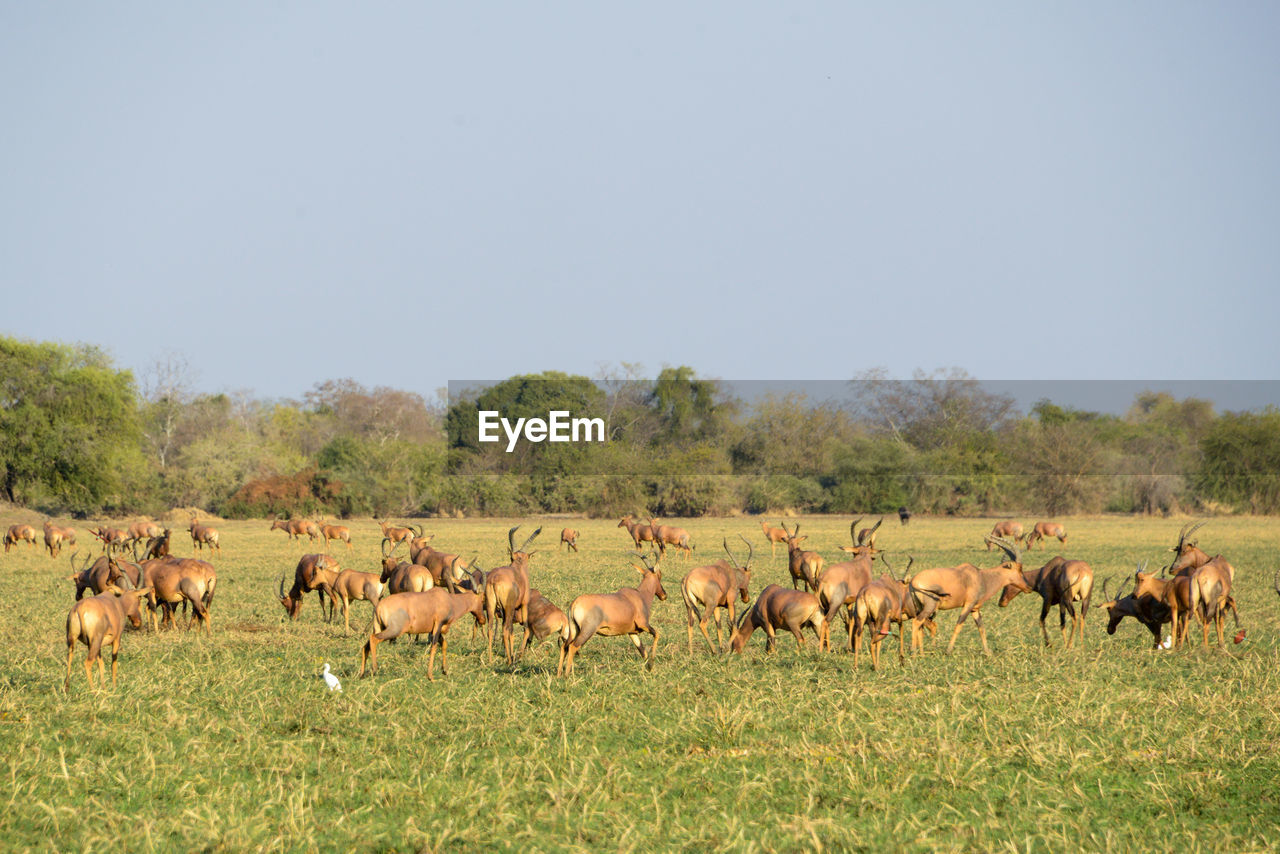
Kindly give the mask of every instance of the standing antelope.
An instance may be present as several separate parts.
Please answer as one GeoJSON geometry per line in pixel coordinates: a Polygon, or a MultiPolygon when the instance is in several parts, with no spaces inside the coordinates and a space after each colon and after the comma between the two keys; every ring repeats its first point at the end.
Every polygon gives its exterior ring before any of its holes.
{"type": "Polygon", "coordinates": [[[4,550],[7,554],[12,547],[16,546],[19,542],[26,541],[34,548],[38,548],[35,529],[31,525],[25,524],[16,524],[9,527],[4,537],[4,550]]]}
{"type": "Polygon", "coordinates": [[[956,567],[929,569],[916,574],[910,581],[909,592],[919,613],[913,620],[912,652],[922,645],[922,638],[919,633],[924,621],[940,610],[962,609],[947,649],[949,655],[966,620],[971,614],[979,632],[985,654],[990,654],[980,610],[983,604],[1010,585],[1022,592],[1031,592],[1022,573],[1021,555],[1014,543],[1002,538],[988,538],[989,543],[997,546],[1006,554],[1006,560],[996,567],[982,570],[968,563],[956,567]]]}
{"type": "Polygon", "coordinates": [[[1061,544],[1065,544],[1067,536],[1064,526],[1058,523],[1038,522],[1031,533],[1026,538],[1026,547],[1029,552],[1036,542],[1050,538],[1057,538],[1061,544]]]}
{"type": "Polygon", "coordinates": [[[634,543],[636,550],[640,549],[642,542],[655,543],[655,536],[652,527],[635,521],[634,516],[629,514],[621,519],[617,527],[626,528],[634,543]]]}
{"type": "Polygon", "coordinates": [[[124,550],[128,536],[127,532],[121,529],[96,526],[89,529],[89,533],[101,542],[103,546],[104,554],[109,554],[116,551],[124,550]]]}
{"type": "Polygon", "coordinates": [[[1214,624],[1219,648],[1223,645],[1223,626],[1226,609],[1230,606],[1234,569],[1220,554],[1194,570],[1190,576],[1190,611],[1202,624],[1204,648],[1208,648],[1208,626],[1211,619],[1214,624]]]}
{"type": "Polygon", "coordinates": [[[484,592],[488,642],[487,655],[491,657],[497,613],[501,612],[503,621],[502,634],[507,665],[514,665],[513,626],[516,622],[526,624],[530,585],[528,573],[529,560],[533,553],[526,550],[541,531],[540,527],[531,534],[518,549],[515,544],[516,525],[508,531],[510,565],[491,570],[485,577],[484,592]]]}
{"type": "Polygon", "coordinates": [[[192,558],[170,558],[145,562],[142,566],[142,585],[153,589],[148,597],[152,626],[158,631],[159,627],[156,623],[155,608],[162,607],[164,611],[164,623],[174,624],[173,613],[177,606],[185,602],[191,606],[192,614],[187,625],[188,631],[196,619],[200,620],[200,628],[206,632],[211,632],[211,619],[208,610],[212,603],[217,583],[216,573],[212,565],[204,561],[192,558]]]}
{"type": "Polygon", "coordinates": [[[270,531],[281,530],[286,533],[287,539],[300,541],[301,535],[308,535],[312,542],[317,538],[318,530],[314,522],[306,519],[292,519],[286,520],[274,519],[271,524],[270,531]]]}
{"type": "Polygon", "coordinates": [[[595,634],[606,636],[629,635],[641,659],[646,661],[646,669],[652,670],[660,635],[650,620],[653,598],[666,601],[667,595],[661,580],[660,557],[652,565],[643,554],[636,553],[644,565],[631,564],[642,577],[637,587],[624,587],[611,594],[593,594],[581,595],[574,599],[568,611],[569,626],[563,635],[557,675],[568,675],[572,674],[576,653],[595,634]],[[647,656],[640,635],[647,631],[653,638],[647,656]]]}
{"type": "Polygon", "coordinates": [[[1004,520],[996,524],[985,540],[987,551],[991,550],[993,541],[1002,538],[1009,539],[1016,543],[1021,543],[1023,539],[1023,526],[1015,520],[1004,520]]]}
{"type": "Polygon", "coordinates": [[[1176,575],[1187,570],[1193,570],[1209,562],[1210,558],[1205,552],[1199,549],[1197,541],[1188,541],[1188,537],[1206,523],[1202,521],[1194,524],[1189,523],[1181,529],[1178,542],[1171,550],[1175,553],[1175,557],[1169,568],[1170,574],[1176,575]]]}
{"type": "Polygon", "coordinates": [[[162,534],[162,526],[146,518],[140,521],[132,523],[127,530],[127,543],[132,546],[162,534]]]}
{"type": "Polygon", "coordinates": [[[1134,575],[1134,587],[1131,595],[1140,602],[1158,602],[1168,611],[1162,622],[1171,622],[1171,638],[1175,647],[1179,646],[1185,641],[1191,606],[1191,598],[1190,569],[1184,573],[1166,578],[1153,572],[1145,573],[1146,563],[1142,562],[1134,575]]]}
{"type": "MultiPolygon", "coordinates": [[[[915,559],[910,557],[902,580],[897,579],[887,558],[882,553],[881,557],[888,569],[888,574],[872,580],[859,591],[854,603],[853,639],[854,665],[856,669],[865,628],[871,628],[871,657],[873,670],[878,670],[881,643],[890,633],[890,625],[896,623],[899,627],[899,663],[905,661],[905,640],[904,623],[915,616],[914,602],[908,594],[908,584],[910,569],[915,559]]],[[[930,621],[928,625],[932,632],[937,627],[930,621]]]]}
{"type": "Polygon", "coordinates": [[[576,544],[579,536],[579,531],[571,528],[565,528],[561,530],[560,538],[560,542],[557,547],[558,551],[562,545],[567,547],[575,553],[579,552],[576,544]]]}
{"type": "Polygon", "coordinates": [[[219,532],[215,528],[202,524],[193,516],[188,528],[194,546],[202,550],[207,544],[211,550],[221,551],[219,541],[219,532]]]}
{"type": "MultiPolygon", "coordinates": [[[[830,627],[841,607],[845,609],[844,617],[846,625],[849,647],[853,645],[854,623],[854,606],[858,592],[871,581],[873,557],[877,552],[872,545],[854,545],[840,549],[854,555],[853,559],[828,566],[818,577],[814,589],[824,610],[825,622],[822,648],[829,649],[829,635],[830,627]]],[[[856,543],[858,538],[856,528],[859,519],[851,523],[850,538],[856,543]]]]}
{"type": "Polygon", "coordinates": [[[788,568],[793,584],[793,589],[797,588],[800,581],[804,582],[805,590],[817,591],[818,579],[823,572],[824,560],[819,553],[802,549],[801,544],[808,536],[799,534],[800,527],[797,522],[793,531],[788,534],[787,542],[788,550],[788,568]]]}
{"type": "Polygon", "coordinates": [[[548,600],[536,589],[531,589],[525,625],[526,630],[522,647],[517,660],[521,659],[534,641],[539,644],[550,635],[557,635],[563,641],[568,633],[568,618],[562,610],[548,600]]]}
{"type": "Polygon", "coordinates": [[[85,671],[89,686],[93,689],[92,664],[97,661],[100,685],[106,680],[101,655],[103,644],[110,645],[112,657],[112,687],[116,687],[118,657],[125,619],[136,629],[142,626],[140,603],[151,591],[147,587],[124,590],[112,584],[104,593],[77,601],[70,610],[66,619],[67,671],[64,689],[69,689],[71,678],[71,668],[76,642],[84,643],[87,648],[85,671]]]}
{"type": "Polygon", "coordinates": [[[1100,607],[1108,612],[1107,634],[1112,635],[1125,617],[1132,617],[1146,627],[1153,636],[1153,649],[1159,649],[1161,644],[1161,626],[1170,621],[1170,610],[1164,603],[1149,596],[1138,597],[1132,594],[1117,598],[1110,597],[1107,589],[1111,578],[1104,579],[1102,591],[1105,600],[1100,607]]]}
{"type": "Polygon", "coordinates": [[[318,589],[328,593],[331,602],[336,601],[341,605],[345,632],[350,634],[349,613],[349,602],[362,600],[369,601],[375,608],[385,589],[377,573],[363,572],[350,569],[339,569],[335,563],[323,566],[317,566],[310,580],[310,589],[318,589]]]}
{"type": "Polygon", "coordinates": [[[780,528],[769,526],[766,521],[762,520],[760,522],[762,530],[766,538],[771,544],[771,557],[776,557],[776,545],[779,543],[786,543],[788,538],[788,534],[784,526],[780,528]]]}
{"type": "MultiPolygon", "coordinates": [[[[391,526],[385,521],[378,522],[385,538],[389,539],[394,544],[399,544],[400,542],[408,540],[415,536],[415,531],[410,527],[401,527],[391,526]]],[[[421,527],[416,535],[421,537],[421,527]]]]}
{"type": "Polygon", "coordinates": [[[60,527],[53,525],[51,520],[46,520],[43,524],[44,541],[50,557],[54,558],[58,556],[63,545],[76,545],[75,529],[60,527]]]}
{"type": "MultiPolygon", "coordinates": [[[[1078,635],[1084,644],[1084,623],[1090,604],[1095,575],[1088,563],[1080,560],[1068,560],[1060,556],[1056,556],[1037,570],[1023,570],[1024,580],[1031,590],[1040,594],[1042,598],[1042,608],[1039,619],[1045,646],[1050,645],[1045,621],[1051,605],[1059,606],[1060,624],[1064,646],[1069,649],[1078,635]],[[1072,620],[1072,628],[1069,636],[1066,627],[1066,617],[1069,612],[1072,620]],[[1080,613],[1076,612],[1074,602],[1081,602],[1080,613]]],[[[1011,585],[1003,590],[998,606],[1002,608],[1007,606],[1021,591],[1011,585]]]]}
{"type": "Polygon", "coordinates": [[[792,633],[797,640],[798,648],[803,648],[805,643],[801,630],[806,625],[810,626],[818,639],[820,646],[825,633],[825,618],[817,597],[807,591],[787,590],[771,583],[763,590],[731,638],[731,652],[741,653],[750,637],[758,627],[766,632],[766,653],[772,653],[776,647],[776,630],[783,627],[792,633]]]}
{"type": "Polygon", "coordinates": [[[739,597],[744,604],[749,601],[749,588],[753,547],[743,538],[749,549],[746,564],[740,564],[729,549],[725,538],[722,545],[730,560],[720,560],[713,564],[694,568],[682,579],[681,590],[686,609],[689,652],[693,653],[693,628],[696,622],[713,653],[722,649],[724,643],[721,629],[719,609],[727,609],[731,631],[736,624],[734,600],[739,597]],[[712,646],[707,629],[707,622],[713,619],[717,633],[716,645],[712,646]]]}
{"type": "Polygon", "coordinates": [[[383,641],[394,639],[405,633],[428,636],[431,649],[428,665],[428,679],[434,681],[434,661],[436,649],[441,649],[443,673],[447,676],[447,632],[453,622],[470,613],[479,625],[484,625],[486,619],[480,594],[472,592],[451,593],[447,589],[436,587],[424,592],[413,592],[394,594],[381,598],[374,609],[373,631],[362,648],[359,676],[365,676],[367,662],[370,673],[377,673],[377,645],[383,641]]]}
{"type": "Polygon", "coordinates": [[[348,553],[352,548],[350,540],[350,532],[348,526],[330,525],[322,520],[318,526],[320,533],[324,539],[325,549],[327,553],[331,539],[345,542],[348,553]]]}
{"type": "MultiPolygon", "coordinates": [[[[150,538],[147,542],[143,555],[144,559],[167,557],[170,555],[170,547],[171,529],[165,527],[161,534],[150,538]]],[[[135,560],[138,558],[135,550],[135,560]]]]}
{"type": "Polygon", "coordinates": [[[684,528],[659,524],[650,516],[649,521],[654,541],[664,552],[667,545],[671,545],[682,552],[682,557],[689,557],[693,551],[689,543],[690,534],[684,528]]]}

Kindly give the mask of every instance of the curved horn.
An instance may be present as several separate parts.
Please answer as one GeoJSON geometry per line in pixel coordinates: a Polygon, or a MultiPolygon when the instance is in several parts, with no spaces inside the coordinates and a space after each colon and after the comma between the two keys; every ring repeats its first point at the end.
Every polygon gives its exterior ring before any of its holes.
{"type": "Polygon", "coordinates": [[[516,526],[511,528],[508,533],[509,553],[513,555],[516,550],[515,543],[515,534],[520,526],[516,526]]]}
{"type": "Polygon", "coordinates": [[[729,558],[732,567],[736,567],[740,565],[727,544],[727,537],[722,540],[722,546],[729,558]]]}
{"type": "Polygon", "coordinates": [[[1197,523],[1187,523],[1180,531],[1177,546],[1172,550],[1176,553],[1180,554],[1188,536],[1193,533],[1205,524],[1207,520],[1203,520],[1197,523]]]}
{"type": "Polygon", "coordinates": [[[857,526],[863,519],[863,517],[859,517],[851,523],[850,533],[851,539],[853,545],[858,545],[857,538],[857,526]]]}
{"type": "Polygon", "coordinates": [[[410,530],[412,531],[416,529],[416,538],[421,539],[424,535],[424,527],[421,525],[413,526],[415,525],[409,525],[410,530]]]}
{"type": "Polygon", "coordinates": [[[881,517],[870,529],[863,532],[865,536],[873,536],[874,534],[883,523],[885,517],[881,517]]]}
{"type": "Polygon", "coordinates": [[[753,559],[754,551],[753,547],[750,541],[746,538],[739,534],[740,539],[742,539],[749,549],[747,561],[743,568],[745,570],[749,570],[753,559]]]}
{"type": "Polygon", "coordinates": [[[650,571],[654,570],[656,563],[650,563],[647,555],[637,552],[630,553],[635,557],[639,558],[650,571]]]}
{"type": "Polygon", "coordinates": [[[387,545],[391,540],[387,537],[383,537],[381,545],[381,552],[384,559],[388,557],[387,545]]]}
{"type": "Polygon", "coordinates": [[[527,548],[542,531],[542,527],[538,527],[524,542],[517,551],[526,552],[527,548]]]}
{"type": "Polygon", "coordinates": [[[1012,562],[1021,563],[1021,555],[1015,544],[1002,537],[997,537],[987,536],[986,541],[999,547],[1008,557],[1012,562]]]}
{"type": "Polygon", "coordinates": [[[278,598],[283,599],[287,598],[284,586],[285,584],[286,576],[282,574],[279,581],[278,592],[278,598]]]}
{"type": "Polygon", "coordinates": [[[1104,601],[1111,601],[1114,597],[1111,596],[1108,591],[1108,586],[1113,577],[1109,575],[1103,580],[1102,590],[1104,601]]]}

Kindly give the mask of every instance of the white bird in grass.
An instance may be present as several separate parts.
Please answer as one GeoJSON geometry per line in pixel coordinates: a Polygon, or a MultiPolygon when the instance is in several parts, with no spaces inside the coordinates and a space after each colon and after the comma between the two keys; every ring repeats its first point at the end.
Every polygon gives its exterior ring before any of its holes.
{"type": "Polygon", "coordinates": [[[334,691],[341,692],[342,688],[340,682],[337,677],[330,672],[330,665],[325,662],[322,675],[324,680],[330,691],[334,691]]]}

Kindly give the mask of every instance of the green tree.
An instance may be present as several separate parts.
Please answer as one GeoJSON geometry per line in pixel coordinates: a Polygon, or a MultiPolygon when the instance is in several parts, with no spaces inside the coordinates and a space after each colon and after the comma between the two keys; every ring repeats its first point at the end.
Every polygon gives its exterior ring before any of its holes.
{"type": "Polygon", "coordinates": [[[1274,513],[1280,510],[1280,410],[1270,407],[1259,413],[1229,413],[1219,417],[1199,443],[1204,460],[1196,479],[1196,487],[1201,497],[1230,504],[1236,508],[1256,513],[1274,513]]]}

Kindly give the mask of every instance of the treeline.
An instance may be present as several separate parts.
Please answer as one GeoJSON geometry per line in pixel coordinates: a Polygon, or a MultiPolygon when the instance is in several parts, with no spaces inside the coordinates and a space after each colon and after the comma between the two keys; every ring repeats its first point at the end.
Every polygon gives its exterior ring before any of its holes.
{"type": "Polygon", "coordinates": [[[1028,415],[959,370],[896,381],[870,371],[853,379],[838,400],[816,401],[797,393],[765,394],[746,401],[687,367],[669,368],[648,381],[630,364],[595,379],[553,372],[517,377],[445,400],[342,380],[319,383],[299,400],[260,400],[238,395],[194,393],[182,360],[165,360],[139,382],[94,347],[0,338],[0,480],[6,500],[44,512],[100,515],[159,514],[172,507],[201,507],[226,517],[308,514],[337,516],[498,515],[563,512],[608,516],[637,512],[666,516],[793,511],[887,513],[904,506],[921,513],[974,514],[1006,513],[1280,511],[1280,412],[1220,413],[1206,400],[1143,391],[1123,416],[1076,410],[1042,399],[1028,415]],[[494,409],[509,419],[544,417],[553,409],[604,421],[607,443],[521,443],[479,442],[477,411],[494,409]]]}

